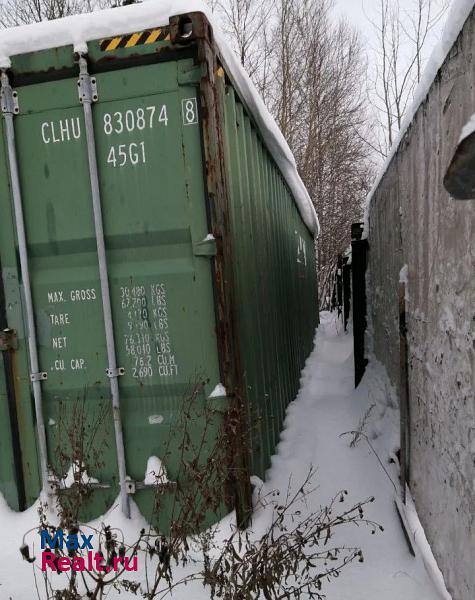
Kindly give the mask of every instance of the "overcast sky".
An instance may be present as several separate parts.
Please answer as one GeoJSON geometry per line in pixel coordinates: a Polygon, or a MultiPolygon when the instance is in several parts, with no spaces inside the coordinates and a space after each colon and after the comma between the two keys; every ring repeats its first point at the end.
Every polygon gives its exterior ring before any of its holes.
{"type": "Polygon", "coordinates": [[[374,7],[376,0],[336,0],[335,4],[336,6],[336,10],[346,17],[354,25],[360,28],[362,32],[368,33],[369,25],[363,11],[370,12],[372,4],[374,7]]]}
{"type": "MultiPolygon", "coordinates": [[[[379,0],[334,0],[336,13],[339,13],[347,18],[349,22],[359,29],[369,43],[374,39],[374,33],[371,25],[368,21],[367,16],[374,18],[378,12],[379,0]]],[[[399,0],[401,9],[410,12],[414,7],[416,0],[399,0]]],[[[443,25],[443,19],[433,33],[432,42],[433,44],[438,37],[438,33],[443,25]]],[[[444,0],[433,0],[435,5],[440,6],[444,0]]]]}

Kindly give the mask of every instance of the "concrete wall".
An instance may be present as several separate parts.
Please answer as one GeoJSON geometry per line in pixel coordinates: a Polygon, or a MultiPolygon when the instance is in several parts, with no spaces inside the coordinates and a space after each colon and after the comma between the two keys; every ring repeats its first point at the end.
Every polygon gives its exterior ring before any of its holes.
{"type": "Polygon", "coordinates": [[[439,73],[372,199],[369,216],[369,318],[376,356],[384,363],[393,382],[397,387],[399,376],[398,306],[399,271],[404,264],[408,264],[409,282],[408,323],[410,405],[410,485],[424,529],[454,600],[475,600],[475,224],[475,201],[456,201],[449,196],[441,182],[454,153],[462,126],[475,111],[475,8],[439,73]]]}

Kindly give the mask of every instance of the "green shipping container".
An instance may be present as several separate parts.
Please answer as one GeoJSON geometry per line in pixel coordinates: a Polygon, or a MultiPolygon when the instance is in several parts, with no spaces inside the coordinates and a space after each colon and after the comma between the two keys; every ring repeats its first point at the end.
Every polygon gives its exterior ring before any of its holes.
{"type": "Polygon", "coordinates": [[[0,489],[11,507],[20,511],[34,502],[42,488],[67,496],[88,470],[91,492],[80,513],[86,519],[105,513],[119,495],[126,513],[131,495],[145,516],[165,528],[171,521],[176,490],[186,484],[191,456],[199,447],[201,466],[206,465],[217,439],[225,441],[226,495],[220,511],[236,506],[243,520],[250,505],[250,474],[264,477],[277,443],[287,405],[298,391],[300,372],[310,351],[318,319],[314,229],[305,222],[288,178],[278,164],[278,156],[257,123],[255,106],[250,108],[214,40],[211,27],[201,12],[169,18],[167,23],[88,42],[84,53],[51,39],[51,49],[12,55],[10,68],[2,70],[2,144],[0,150],[0,255],[2,274],[0,304],[2,360],[0,364],[0,489]],[[164,464],[170,484],[162,486],[160,515],[154,515],[157,485],[145,477],[149,457],[158,457],[164,464]],[[72,464],[76,464],[76,484],[64,480],[72,464]]]}

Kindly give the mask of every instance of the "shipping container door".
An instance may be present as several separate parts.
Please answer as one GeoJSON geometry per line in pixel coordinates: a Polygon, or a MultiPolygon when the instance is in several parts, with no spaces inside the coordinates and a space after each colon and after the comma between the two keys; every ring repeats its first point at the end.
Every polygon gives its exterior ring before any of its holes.
{"type": "MultiPolygon", "coordinates": [[[[126,371],[119,379],[127,472],[133,481],[143,481],[148,457],[163,455],[181,404],[199,382],[207,382],[198,396],[203,403],[220,379],[215,333],[215,321],[211,265],[215,246],[208,229],[196,87],[178,85],[178,62],[171,62],[97,74],[98,101],[93,106],[96,146],[118,365],[126,371]]],[[[100,514],[119,493],[111,410],[107,359],[83,113],[75,79],[33,84],[18,89],[20,114],[14,119],[37,328],[41,370],[48,374],[42,386],[50,463],[64,476],[72,444],[82,448],[91,475],[110,488],[96,492],[89,514],[100,514]]],[[[148,490],[134,496],[147,512],[148,490]]],[[[172,479],[178,463],[169,457],[166,466],[172,479]]],[[[19,436],[24,439],[32,432],[22,431],[19,436]]]]}

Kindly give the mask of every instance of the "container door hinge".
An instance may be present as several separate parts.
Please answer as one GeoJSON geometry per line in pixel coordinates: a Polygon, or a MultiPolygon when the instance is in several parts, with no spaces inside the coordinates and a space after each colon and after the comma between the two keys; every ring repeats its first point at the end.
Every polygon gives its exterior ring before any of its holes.
{"type": "Polygon", "coordinates": [[[125,374],[125,369],[121,367],[120,367],[113,369],[109,369],[111,368],[106,369],[106,373],[109,378],[112,378],[122,376],[125,374]]]}
{"type": "Polygon", "coordinates": [[[18,349],[18,343],[15,329],[5,329],[0,332],[0,351],[4,352],[16,350],[18,349]]]}
{"type": "Polygon", "coordinates": [[[77,82],[78,88],[79,99],[81,103],[86,102],[90,104],[97,102],[98,98],[97,85],[96,78],[91,76],[87,73],[81,73],[77,82]]]}
{"type": "Polygon", "coordinates": [[[8,78],[2,78],[2,85],[0,95],[1,103],[1,107],[2,113],[7,114],[12,114],[17,115],[20,111],[19,106],[18,95],[16,91],[12,89],[11,85],[8,82],[8,78]]]}
{"type": "Polygon", "coordinates": [[[43,381],[48,379],[48,374],[45,372],[40,372],[36,373],[32,373],[30,374],[30,378],[31,382],[39,381],[43,381]]]}
{"type": "Polygon", "coordinates": [[[193,253],[195,256],[210,257],[216,256],[217,252],[216,239],[213,237],[208,236],[208,237],[201,241],[193,244],[193,253]]]}

